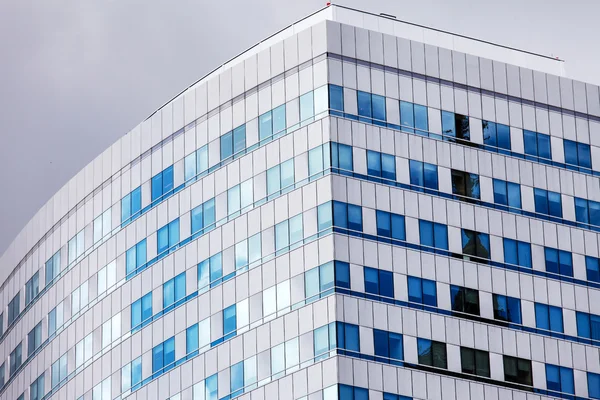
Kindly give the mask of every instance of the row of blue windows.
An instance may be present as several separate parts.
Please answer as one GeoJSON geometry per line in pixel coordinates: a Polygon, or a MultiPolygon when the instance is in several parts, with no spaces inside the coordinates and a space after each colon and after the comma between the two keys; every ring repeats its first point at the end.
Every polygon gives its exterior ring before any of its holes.
{"type": "MultiPolygon", "coordinates": [[[[463,230],[463,253],[479,258],[490,259],[489,235],[463,230]]],[[[562,218],[561,194],[536,188],[534,192],[536,212],[562,218]]],[[[494,196],[495,202],[513,208],[521,208],[520,191],[520,185],[500,180],[494,179],[494,196]]],[[[504,246],[506,262],[515,265],[531,268],[531,246],[523,242],[516,242],[505,239],[504,246]]],[[[571,254],[567,252],[546,248],[546,271],[567,276],[573,276],[571,254]]],[[[478,176],[474,174],[464,177],[453,169],[453,173],[457,172],[453,179],[453,192],[457,194],[479,198],[478,183],[478,176]]],[[[390,222],[385,218],[379,218],[387,213],[377,210],[378,222],[378,235],[404,241],[404,231],[397,228],[395,236],[389,233],[390,222]]],[[[587,261],[588,280],[600,282],[600,274],[597,261],[587,261]]],[[[413,180],[413,175],[421,174],[420,166],[426,163],[411,162],[411,184],[415,184],[418,179],[413,180]]],[[[357,215],[354,219],[357,223],[352,230],[360,230],[358,222],[363,219],[357,215]]],[[[339,226],[345,228],[345,218],[339,217],[339,226]]],[[[437,167],[432,166],[432,175],[437,175],[437,167]]],[[[342,205],[338,205],[341,217],[344,213],[342,205]]],[[[403,219],[397,218],[398,224],[403,224],[403,219]]],[[[430,179],[430,182],[437,184],[437,180],[430,179]]],[[[334,205],[334,214],[335,216],[336,205],[334,205]]],[[[439,248],[447,249],[446,245],[439,248]]],[[[431,184],[432,189],[437,188],[431,184]]]]}
{"type": "MultiPolygon", "coordinates": [[[[507,211],[561,223],[600,231],[596,226],[600,226],[600,203],[589,200],[577,198],[575,199],[576,217],[578,224],[571,221],[563,220],[562,201],[560,193],[534,188],[534,199],[535,213],[522,211],[522,205],[520,185],[515,183],[497,179],[493,179],[494,205],[480,202],[480,192],[479,175],[456,170],[452,170],[452,189],[456,199],[468,202],[470,198],[478,200],[476,203],[507,211]]],[[[436,165],[413,160],[409,160],[410,187],[405,187],[410,190],[424,191],[430,194],[447,197],[446,193],[439,193],[438,170],[436,165]]],[[[332,164],[334,172],[344,175],[355,176],[352,172],[353,166],[352,146],[331,142],[332,164]],[[342,152],[345,158],[339,157],[342,152]]],[[[373,168],[368,168],[368,176],[371,181],[403,187],[408,186],[402,184],[389,182],[386,180],[374,179],[370,177],[385,177],[390,180],[395,174],[391,168],[387,172],[379,170],[379,165],[376,161],[378,155],[383,156],[384,154],[371,151],[367,153],[371,156],[373,168]]],[[[388,165],[393,165],[391,160],[388,165]]]]}
{"type": "MultiPolygon", "coordinates": [[[[486,256],[489,257],[489,238],[487,235],[475,232],[468,231],[463,233],[463,242],[465,255],[471,253],[478,257],[486,256]],[[480,246],[483,250],[477,250],[480,246]]],[[[427,221],[420,221],[420,236],[424,245],[431,246],[432,232],[431,228],[435,226],[438,233],[437,236],[443,239],[437,239],[435,233],[433,237],[434,245],[438,242],[443,244],[444,248],[447,248],[447,229],[445,225],[432,223],[427,221]],[[425,241],[424,238],[430,238],[425,241]],[[423,233],[426,230],[427,234],[423,233]]],[[[434,285],[425,283],[425,289],[423,289],[423,283],[410,285],[409,291],[414,302],[429,305],[434,305],[438,303],[435,297],[434,285]]],[[[511,246],[517,246],[517,251],[508,250],[506,254],[517,255],[516,264],[529,267],[530,263],[530,249],[527,243],[511,241],[510,239],[505,239],[505,246],[507,249],[511,246]]],[[[347,224],[348,210],[343,208],[346,203],[334,202],[334,209],[339,208],[344,212],[338,212],[337,215],[342,215],[341,220],[343,224],[347,224]]],[[[501,297],[497,297],[499,306],[495,307],[499,315],[506,314],[512,314],[510,305],[503,307],[501,297]]],[[[362,230],[361,217],[359,217],[358,221],[349,219],[356,224],[357,229],[362,230]]],[[[362,210],[356,206],[349,207],[355,210],[355,214],[360,216],[362,215],[362,210]]],[[[199,272],[199,283],[204,279],[205,273],[199,272]]],[[[221,267],[212,269],[216,270],[218,275],[222,274],[221,267]]],[[[549,253],[556,252],[560,254],[558,250],[552,249],[548,249],[549,253]]],[[[518,320],[507,317],[511,322],[518,323],[518,320]]],[[[391,218],[391,214],[385,213],[386,218],[391,218]]],[[[211,279],[219,284],[218,279],[211,279]]],[[[207,270],[199,267],[199,271],[207,270]]],[[[289,230],[285,230],[287,235],[289,235],[289,230]]],[[[289,238],[284,241],[289,244],[289,238]]],[[[520,318],[520,313],[515,314],[520,318]]],[[[550,263],[552,264],[551,258],[549,257],[550,263]]],[[[326,218],[330,221],[330,216],[326,218]]],[[[540,329],[545,329],[541,325],[540,329]]],[[[220,265],[219,262],[214,265],[220,265]]]]}
{"type": "MultiPolygon", "coordinates": [[[[155,315],[155,319],[186,301],[209,289],[209,287],[214,287],[235,276],[237,271],[244,271],[257,265],[261,258],[261,234],[259,233],[235,245],[235,271],[223,277],[223,258],[222,253],[218,253],[199,263],[197,267],[198,291],[186,297],[186,276],[184,272],[163,284],[163,310],[155,315]]],[[[307,272],[306,279],[306,285],[307,301],[312,301],[312,297],[318,298],[328,294],[329,290],[333,287],[333,264],[326,266],[321,266],[319,274],[317,270],[307,272]],[[313,276],[317,277],[316,281],[313,276]]],[[[284,251],[288,251],[303,240],[302,219],[302,213],[276,225],[276,248],[282,244],[292,244],[284,251]]],[[[152,321],[152,303],[151,292],[132,304],[131,315],[131,322],[132,330],[136,331],[152,321]]],[[[331,203],[325,203],[317,208],[318,222],[319,228],[323,230],[331,227],[331,203]]],[[[337,284],[341,287],[349,288],[349,266],[345,264],[345,268],[339,269],[337,284]],[[344,285],[343,280],[348,282],[344,285]]],[[[131,250],[133,255],[138,246],[134,246],[131,250]]],[[[319,235],[306,239],[312,240],[319,235]]],[[[270,254],[269,259],[274,256],[270,254]]]]}
{"type": "MultiPolygon", "coordinates": [[[[437,307],[437,293],[435,281],[415,277],[407,276],[408,288],[408,299],[412,303],[433,307],[437,307]]],[[[393,277],[391,273],[387,271],[364,267],[365,293],[380,296],[393,298],[394,294],[393,277]]],[[[493,301],[494,319],[518,325],[522,324],[521,299],[493,293],[493,301]]],[[[480,316],[479,295],[478,290],[451,285],[450,289],[452,310],[474,315],[480,316]]],[[[564,332],[562,309],[559,307],[535,303],[535,311],[536,327],[541,330],[560,333],[564,332]]],[[[579,337],[600,341],[600,316],[581,312],[577,312],[577,333],[579,337]]],[[[346,274],[347,264],[336,261],[336,276],[346,274]]],[[[336,278],[336,286],[340,288],[350,288],[349,278],[341,284],[336,278]]]]}
{"type": "Polygon", "coordinates": [[[484,142],[481,146],[471,142],[469,117],[446,111],[441,111],[442,135],[428,132],[428,107],[401,101],[399,105],[401,126],[387,122],[386,107],[386,97],[357,90],[358,117],[344,112],[343,88],[335,85],[329,85],[329,100],[330,114],[363,122],[387,127],[407,132],[449,141],[456,141],[469,146],[481,147],[486,150],[544,163],[590,174],[594,173],[591,169],[591,153],[589,144],[563,139],[564,163],[552,162],[551,136],[527,130],[523,131],[524,154],[515,153],[511,151],[511,141],[510,126],[490,121],[482,121],[483,138],[484,142]]]}
{"type": "MultiPolygon", "coordinates": [[[[315,355],[326,353],[328,349],[336,346],[354,353],[360,352],[360,344],[357,325],[338,323],[335,336],[331,332],[332,327],[327,327],[327,334],[322,331],[315,331],[315,355]]],[[[395,363],[402,358],[402,342],[401,335],[374,330],[376,356],[387,362],[395,363]]],[[[494,294],[495,317],[520,324],[521,319],[519,299],[494,294]]],[[[442,367],[446,364],[438,364],[446,358],[435,358],[436,349],[440,351],[438,343],[423,339],[419,339],[419,362],[428,365],[442,367]]],[[[371,288],[366,290],[376,293],[382,293],[381,285],[382,279],[380,272],[387,273],[370,268],[365,270],[365,288],[371,288]],[[376,276],[375,280],[368,277],[376,276]]],[[[330,290],[333,281],[332,272],[332,262],[312,270],[317,281],[326,282],[322,290],[330,290]]],[[[350,287],[348,265],[349,264],[335,261],[335,284],[345,287],[350,287]]],[[[189,330],[187,335],[190,344],[186,344],[187,353],[193,352],[197,347],[197,330],[189,330]]],[[[536,319],[544,320],[542,312],[550,314],[547,319],[556,318],[549,307],[542,309],[536,303],[536,319]]],[[[224,310],[224,326],[223,331],[225,335],[236,329],[235,318],[229,324],[224,310]]],[[[423,287],[424,284],[436,284],[432,281],[414,278],[415,285],[423,287]]],[[[315,279],[306,279],[307,297],[311,296],[308,288],[321,285],[312,283],[315,279]]],[[[538,323],[538,327],[545,329],[542,323],[538,323]]],[[[392,281],[388,275],[383,278],[392,281]]],[[[229,309],[235,314],[233,306],[229,309]]],[[[455,293],[455,287],[450,291],[455,293]]],[[[432,292],[435,293],[434,285],[432,292]]],[[[409,294],[411,286],[409,283],[409,294]]]]}
{"type": "MultiPolygon", "coordinates": [[[[246,143],[246,125],[242,124],[219,138],[220,148],[220,163],[212,167],[213,171],[232,159],[265,144],[269,141],[307,124],[327,111],[328,98],[327,93],[327,86],[323,86],[299,97],[301,124],[295,124],[287,123],[288,128],[286,131],[286,108],[292,107],[293,101],[278,107],[259,116],[259,132],[260,144],[248,147],[246,143]]],[[[170,166],[151,178],[151,206],[141,210],[141,187],[137,188],[121,199],[121,208],[122,212],[121,219],[122,224],[129,223],[151,207],[164,200],[184,186],[174,188],[173,166],[170,166]]],[[[209,172],[208,161],[208,144],[184,158],[184,181],[190,184],[195,177],[209,172]]]]}
{"type": "MultiPolygon", "coordinates": [[[[490,244],[489,235],[478,232],[462,229],[463,254],[473,256],[478,260],[490,259],[490,244]]],[[[504,238],[505,262],[532,270],[531,244],[524,242],[504,238]]],[[[435,282],[409,277],[409,298],[412,302],[433,306],[437,305],[435,290],[435,282]]],[[[568,252],[546,247],[545,251],[546,263],[546,270],[554,274],[573,276],[572,255],[568,252]]],[[[521,324],[520,300],[506,296],[494,295],[495,318],[518,324],[521,324]]],[[[421,243],[429,248],[432,243],[432,227],[436,226],[438,239],[436,238],[434,229],[434,246],[439,242],[447,251],[447,226],[419,220],[421,243]]],[[[595,339],[597,328],[591,328],[595,325],[582,316],[579,336],[595,339]]],[[[540,312],[538,328],[553,331],[561,331],[550,327],[550,317],[544,317],[540,312]]],[[[591,275],[598,273],[599,259],[588,257],[586,261],[591,275]]],[[[334,202],[334,225],[338,227],[335,211],[336,206],[343,211],[345,203],[334,202]]],[[[343,218],[345,214],[341,213],[342,228],[347,228],[347,220],[343,218]]],[[[384,212],[378,215],[385,215],[385,220],[389,219],[389,213],[384,212]]],[[[563,322],[557,321],[555,326],[561,326],[563,322]]],[[[382,231],[387,236],[389,231],[382,231]]],[[[375,290],[369,293],[378,294],[375,290]]],[[[423,248],[426,252],[432,250],[423,248]]],[[[597,322],[595,316],[593,322],[597,322]]],[[[356,229],[361,225],[357,224],[356,229]]],[[[357,215],[360,210],[356,210],[357,215]]]]}

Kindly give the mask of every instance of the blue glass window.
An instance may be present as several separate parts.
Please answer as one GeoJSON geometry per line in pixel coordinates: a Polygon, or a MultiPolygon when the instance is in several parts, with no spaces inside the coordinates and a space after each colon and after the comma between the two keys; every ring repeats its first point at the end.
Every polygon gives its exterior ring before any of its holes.
{"type": "Polygon", "coordinates": [[[164,365],[165,371],[166,371],[174,367],[175,357],[175,338],[173,337],[163,342],[164,346],[163,350],[164,352],[164,365]]]}
{"type": "Polygon", "coordinates": [[[246,148],[246,137],[245,124],[236,128],[232,131],[225,134],[220,137],[220,141],[221,161],[225,160],[233,156],[238,154],[246,148]]]}
{"type": "Polygon", "coordinates": [[[360,118],[361,121],[369,123],[371,122],[372,115],[371,94],[367,92],[357,91],[358,115],[366,118],[360,118]]]}
{"type": "Polygon", "coordinates": [[[199,341],[198,324],[195,324],[186,329],[186,356],[198,350],[199,348],[199,341]]]}
{"type": "Polygon", "coordinates": [[[136,331],[140,329],[143,324],[149,320],[152,316],[152,292],[149,292],[141,298],[137,300],[132,304],[131,309],[131,323],[132,331],[136,331]]]}
{"type": "Polygon", "coordinates": [[[463,254],[470,256],[476,257],[478,259],[490,259],[490,245],[489,236],[490,235],[470,230],[462,229],[462,240],[463,254]]]}
{"type": "Polygon", "coordinates": [[[450,290],[452,311],[470,314],[475,315],[480,315],[479,295],[477,290],[455,285],[451,285],[450,290]]]}
{"type": "Polygon", "coordinates": [[[313,339],[314,355],[318,357],[317,359],[321,359],[318,356],[325,354],[334,347],[330,341],[330,325],[326,325],[313,330],[313,339]]]}
{"type": "Polygon", "coordinates": [[[549,331],[560,332],[562,333],[564,331],[563,324],[563,320],[562,309],[559,307],[551,306],[539,303],[535,303],[536,323],[536,327],[542,329],[549,331]]]}
{"type": "Polygon", "coordinates": [[[304,285],[306,302],[308,303],[316,300],[320,297],[327,295],[329,290],[334,287],[334,266],[333,262],[329,262],[319,266],[319,267],[308,270],[305,274],[305,280],[304,285]]]}
{"type": "Polygon", "coordinates": [[[381,153],[369,150],[367,152],[367,171],[368,175],[372,176],[376,176],[381,177],[381,153]]]}
{"type": "Polygon", "coordinates": [[[208,145],[204,145],[204,146],[197,150],[196,153],[196,173],[200,174],[208,170],[208,145]]]}
{"type": "Polygon", "coordinates": [[[350,289],[350,279],[349,264],[345,262],[335,260],[335,286],[342,288],[350,289]]]}
{"type": "Polygon", "coordinates": [[[274,137],[278,137],[285,134],[286,124],[286,106],[287,105],[283,104],[272,110],[272,117],[273,129],[272,127],[274,137]]]}
{"type": "Polygon", "coordinates": [[[41,345],[42,333],[42,323],[40,322],[27,334],[27,357],[30,358],[41,345]]]}
{"type": "Polygon", "coordinates": [[[526,155],[537,157],[550,160],[551,158],[551,146],[550,137],[547,135],[530,131],[525,130],[523,134],[524,136],[524,150],[526,155]]]}
{"type": "Polygon", "coordinates": [[[186,294],[185,273],[184,272],[171,279],[163,284],[163,308],[167,308],[175,304],[184,298],[186,294]]]}
{"type": "Polygon", "coordinates": [[[521,311],[521,306],[520,299],[497,294],[493,294],[494,319],[509,322],[517,324],[522,324],[521,311]]]}
{"type": "Polygon", "coordinates": [[[532,268],[532,264],[531,247],[530,243],[504,238],[504,261],[509,264],[516,265],[528,268],[532,268]]]}
{"type": "Polygon", "coordinates": [[[590,398],[596,399],[600,399],[600,374],[598,374],[589,372],[587,373],[588,385],[588,394],[590,398]]]}
{"type": "Polygon", "coordinates": [[[294,162],[292,158],[290,160],[275,166],[267,170],[267,195],[271,196],[278,195],[280,190],[285,189],[290,189],[294,182],[294,162]]]}
{"type": "Polygon", "coordinates": [[[353,171],[353,158],[352,147],[347,145],[331,142],[331,155],[332,167],[341,169],[345,171],[353,171]]]}
{"type": "Polygon", "coordinates": [[[45,269],[46,273],[45,277],[46,287],[59,275],[61,270],[60,259],[60,249],[45,263],[45,269]]]}
{"type": "Polygon", "coordinates": [[[443,224],[430,222],[425,220],[419,220],[419,229],[420,241],[421,245],[427,246],[433,248],[448,250],[448,239],[447,226],[443,224]]]}
{"type": "MultiPolygon", "coordinates": [[[[43,372],[30,386],[30,395],[29,400],[40,400],[44,397],[45,389],[45,376],[43,372]]],[[[0,379],[2,380],[4,379],[3,375],[0,379]]],[[[0,384],[0,387],[2,387],[2,384],[0,384]]]]}
{"type": "Polygon", "coordinates": [[[230,386],[231,398],[238,396],[243,393],[244,381],[244,361],[238,363],[231,366],[230,369],[230,386]]]}
{"type": "Polygon", "coordinates": [[[436,165],[412,160],[410,160],[409,165],[410,177],[410,181],[411,185],[413,185],[434,190],[438,190],[439,186],[438,181],[438,170],[436,165]]]}
{"type": "Polygon", "coordinates": [[[576,221],[582,223],[600,226],[600,203],[593,201],[580,198],[575,198],[575,207],[576,221]]]}
{"type": "Polygon", "coordinates": [[[377,233],[379,236],[388,237],[395,239],[404,241],[406,239],[405,232],[405,221],[404,216],[383,211],[377,209],[376,213],[376,217],[377,233]]]}
{"type": "Polygon", "coordinates": [[[193,152],[185,157],[184,162],[184,180],[186,183],[195,177],[198,171],[197,170],[197,160],[196,156],[197,156],[196,152],[193,152]]]}
{"type": "Polygon", "coordinates": [[[325,203],[317,206],[317,214],[318,232],[322,232],[332,226],[332,203],[325,203]]]}
{"type": "Polygon", "coordinates": [[[237,324],[236,319],[236,304],[230,306],[223,310],[223,329],[224,341],[236,335],[237,324]]]}
{"type": "Polygon", "coordinates": [[[359,120],[369,123],[385,126],[386,114],[385,97],[361,91],[357,91],[357,96],[359,120]]]}
{"type": "Polygon", "coordinates": [[[428,128],[428,111],[426,106],[414,104],[414,117],[416,132],[418,134],[426,135],[428,128]]]}
{"type": "Polygon", "coordinates": [[[10,364],[9,376],[13,376],[16,372],[17,369],[21,367],[22,361],[22,343],[19,343],[11,353],[9,357],[9,366],[10,364]]]}
{"type": "Polygon", "coordinates": [[[362,232],[362,210],[360,206],[353,205],[335,201],[333,203],[333,221],[334,225],[340,227],[345,228],[356,231],[362,232]]]}
{"type": "Polygon", "coordinates": [[[128,275],[133,272],[138,268],[142,267],[146,263],[147,251],[146,242],[146,238],[134,246],[127,250],[126,255],[126,274],[128,275]]]}
{"type": "Polygon", "coordinates": [[[364,278],[365,292],[368,293],[394,298],[394,293],[393,276],[392,272],[366,267],[364,267],[364,278]]]}
{"type": "Polygon", "coordinates": [[[557,365],[546,364],[546,372],[547,386],[548,390],[566,393],[570,394],[574,394],[574,383],[573,370],[569,368],[557,366],[557,365]]]}
{"type": "Polygon", "coordinates": [[[409,301],[414,303],[418,303],[429,306],[437,307],[437,294],[436,285],[435,281],[430,280],[426,279],[409,276],[408,279],[408,295],[409,301]]]}
{"type": "Polygon", "coordinates": [[[261,141],[268,138],[272,137],[273,133],[272,113],[269,111],[259,116],[259,138],[261,141]]]}
{"type": "Polygon", "coordinates": [[[167,250],[172,249],[175,245],[179,243],[179,219],[176,219],[159,229],[157,233],[157,254],[160,255],[167,250]]]}
{"type": "Polygon", "coordinates": [[[35,298],[36,298],[39,293],[39,272],[37,272],[26,282],[25,289],[25,307],[35,298]]]}
{"type": "Polygon", "coordinates": [[[577,311],[576,315],[577,323],[577,328],[578,336],[594,340],[600,340],[600,316],[577,311]]]}
{"type": "Polygon", "coordinates": [[[310,150],[308,155],[309,167],[309,174],[310,180],[314,180],[323,175],[324,168],[329,168],[331,162],[329,158],[330,154],[329,149],[324,146],[319,146],[310,150]]]}
{"type": "Polygon", "coordinates": [[[336,322],[337,338],[337,347],[347,350],[355,352],[360,352],[359,326],[355,325],[341,322],[336,322]]]}
{"type": "Polygon", "coordinates": [[[339,400],[368,400],[369,398],[367,389],[340,384],[338,387],[339,395],[339,400]]]}
{"type": "Polygon", "coordinates": [[[312,91],[300,96],[300,116],[301,126],[304,126],[308,124],[313,121],[314,117],[314,96],[312,91]]]}
{"type": "MultiPolygon", "coordinates": [[[[452,188],[453,194],[465,197],[468,197],[476,199],[480,199],[480,184],[479,175],[451,169],[452,188]]],[[[467,199],[461,199],[464,200],[469,200],[467,199]]]]}
{"type": "Polygon", "coordinates": [[[20,314],[20,295],[18,292],[9,303],[8,307],[7,318],[7,325],[10,326],[17,318],[20,314]]]}
{"type": "Polygon", "coordinates": [[[586,256],[586,263],[587,279],[594,282],[600,282],[600,273],[599,269],[600,261],[599,259],[594,257],[586,256]]]}
{"type": "Polygon", "coordinates": [[[371,94],[372,108],[372,114],[375,124],[385,126],[386,116],[386,104],[385,97],[375,94],[371,94]]]}
{"type": "Polygon", "coordinates": [[[521,209],[521,196],[520,185],[515,183],[505,181],[497,179],[493,179],[494,199],[494,203],[514,208],[521,209]]]}
{"type": "Polygon", "coordinates": [[[164,366],[164,343],[161,343],[153,348],[152,353],[152,361],[153,373],[157,373],[161,371],[164,366]]]}
{"type": "Polygon", "coordinates": [[[207,291],[210,283],[210,287],[214,287],[222,282],[222,256],[220,252],[207,259],[203,261],[198,264],[198,289],[201,291],[207,291]]]}
{"type": "Polygon", "coordinates": [[[403,360],[403,348],[402,335],[397,333],[384,331],[383,330],[373,329],[374,354],[377,356],[375,361],[382,362],[389,362],[389,360],[403,360]],[[382,357],[382,359],[377,359],[377,357],[382,357]]]}
{"type": "Polygon", "coordinates": [[[562,218],[562,208],[561,197],[560,193],[548,191],[542,189],[534,188],[534,196],[535,208],[536,212],[560,218],[562,218]]]}
{"type": "Polygon", "coordinates": [[[121,223],[127,222],[131,219],[135,219],[139,215],[141,208],[141,186],[135,189],[121,200],[121,223]]]}
{"type": "Polygon", "coordinates": [[[416,132],[411,128],[415,128],[414,113],[414,106],[411,102],[400,101],[400,120],[402,127],[402,131],[412,133],[416,132]]]}
{"type": "Polygon", "coordinates": [[[442,111],[442,132],[445,137],[443,138],[445,139],[454,141],[454,139],[458,139],[460,141],[470,141],[469,117],[462,115],[449,112],[445,111],[442,111]]]}
{"type": "Polygon", "coordinates": [[[220,137],[220,160],[222,161],[232,156],[233,154],[233,131],[230,131],[220,137]]]}
{"type": "Polygon", "coordinates": [[[447,369],[447,352],[445,343],[419,338],[417,340],[418,360],[419,364],[440,368],[447,369]]]}
{"type": "MultiPolygon", "coordinates": [[[[329,84],[329,107],[331,110],[344,111],[344,107],[343,88],[340,86],[329,84]]],[[[340,116],[343,114],[336,113],[332,114],[340,116]]]]}
{"type": "Polygon", "coordinates": [[[572,253],[547,247],[545,249],[545,257],[546,271],[558,274],[573,277],[573,270],[572,253]]]}
{"type": "Polygon", "coordinates": [[[211,199],[191,210],[191,226],[192,234],[199,232],[201,232],[205,229],[211,227],[215,222],[215,208],[214,199],[211,199]]]}
{"type": "Polygon", "coordinates": [[[564,146],[564,150],[565,162],[567,165],[578,166],[584,168],[591,169],[591,158],[590,145],[565,139],[563,141],[564,146]]]}
{"type": "Polygon", "coordinates": [[[156,200],[162,200],[162,197],[170,194],[169,192],[173,190],[173,165],[164,170],[153,177],[151,183],[152,203],[156,200]]]}
{"type": "Polygon", "coordinates": [[[483,128],[483,132],[484,144],[490,146],[508,150],[511,150],[510,131],[509,126],[489,121],[482,121],[483,128]]]}
{"type": "Polygon", "coordinates": [[[395,181],[396,177],[395,157],[391,155],[368,150],[367,153],[367,171],[370,176],[382,177],[382,178],[395,181]]]}

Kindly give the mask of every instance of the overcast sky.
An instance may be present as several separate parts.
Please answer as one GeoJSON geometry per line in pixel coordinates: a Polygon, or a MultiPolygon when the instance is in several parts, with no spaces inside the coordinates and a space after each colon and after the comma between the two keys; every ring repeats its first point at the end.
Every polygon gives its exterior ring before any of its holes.
{"type": "MultiPolygon", "coordinates": [[[[227,1],[189,0],[0,0],[0,255],[42,205],[73,176],[105,149],[173,96],[211,70],[267,36],[325,5],[325,1],[307,0],[233,0],[227,1]]],[[[600,2],[589,0],[560,1],[556,0],[385,0],[344,0],[341,4],[377,13],[384,12],[405,20],[565,59],[567,74],[572,78],[600,84],[600,54],[598,43],[597,17],[600,13],[600,2]]]]}

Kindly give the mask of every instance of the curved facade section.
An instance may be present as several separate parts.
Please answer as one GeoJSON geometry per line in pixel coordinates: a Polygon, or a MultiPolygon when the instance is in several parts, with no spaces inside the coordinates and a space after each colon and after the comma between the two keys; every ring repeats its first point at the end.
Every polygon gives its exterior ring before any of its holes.
{"type": "Polygon", "coordinates": [[[2,274],[0,328],[0,399],[295,399],[491,399],[600,398],[600,180],[600,95],[598,87],[562,77],[562,61],[333,5],[290,26],[213,71],[158,110],[86,167],[42,208],[0,260],[2,274]]]}

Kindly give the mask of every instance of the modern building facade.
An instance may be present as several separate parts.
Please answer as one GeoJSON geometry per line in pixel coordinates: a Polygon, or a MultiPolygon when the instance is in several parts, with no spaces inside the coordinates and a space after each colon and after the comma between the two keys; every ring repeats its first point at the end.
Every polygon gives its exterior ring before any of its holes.
{"type": "Polygon", "coordinates": [[[128,399],[217,400],[448,399],[523,400],[600,398],[600,276],[599,267],[600,193],[600,88],[564,77],[562,61],[332,5],[288,27],[216,69],[155,112],[71,179],[35,216],[0,259],[0,399],[128,399]]]}

